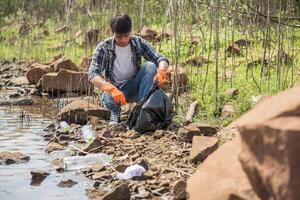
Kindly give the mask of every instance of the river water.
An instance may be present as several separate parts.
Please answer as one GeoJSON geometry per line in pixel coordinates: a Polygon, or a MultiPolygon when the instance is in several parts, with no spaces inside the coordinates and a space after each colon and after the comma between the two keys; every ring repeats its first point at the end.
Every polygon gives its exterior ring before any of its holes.
{"type": "Polygon", "coordinates": [[[54,108],[48,105],[49,106],[33,106],[21,107],[17,106],[11,107],[0,107],[0,151],[18,151],[30,156],[30,161],[26,163],[7,165],[0,165],[0,200],[13,199],[11,200],[26,199],[37,199],[41,200],[45,199],[49,200],[62,199],[87,199],[86,193],[86,189],[90,183],[84,176],[76,174],[76,172],[58,173],[51,164],[52,158],[45,153],[44,149],[47,143],[42,136],[44,128],[55,121],[56,112],[54,108]],[[31,176],[30,171],[43,170],[51,173],[39,186],[31,186],[31,176]],[[70,179],[77,182],[77,184],[70,188],[61,188],[56,185],[61,181],[70,179]]]}

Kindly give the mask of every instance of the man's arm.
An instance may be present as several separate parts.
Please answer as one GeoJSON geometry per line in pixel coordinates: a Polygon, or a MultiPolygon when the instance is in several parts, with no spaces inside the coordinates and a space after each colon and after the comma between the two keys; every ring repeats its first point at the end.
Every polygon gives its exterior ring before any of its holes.
{"type": "Polygon", "coordinates": [[[90,84],[91,82],[95,87],[100,88],[105,84],[109,83],[105,80],[105,79],[98,75],[96,75],[90,80],[90,84]]]}

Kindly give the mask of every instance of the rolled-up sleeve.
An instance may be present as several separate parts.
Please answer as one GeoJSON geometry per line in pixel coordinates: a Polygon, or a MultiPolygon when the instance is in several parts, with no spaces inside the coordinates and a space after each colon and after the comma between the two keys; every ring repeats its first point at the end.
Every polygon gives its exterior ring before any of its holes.
{"type": "Polygon", "coordinates": [[[169,64],[169,62],[167,58],[166,58],[155,50],[146,40],[142,39],[141,40],[142,54],[145,59],[154,63],[157,65],[162,61],[164,60],[165,61],[169,64]]]}
{"type": "Polygon", "coordinates": [[[92,80],[91,79],[97,75],[101,75],[101,74],[104,70],[104,62],[105,50],[103,46],[104,45],[103,42],[100,42],[96,47],[93,53],[92,59],[89,67],[88,74],[88,81],[92,80]]]}

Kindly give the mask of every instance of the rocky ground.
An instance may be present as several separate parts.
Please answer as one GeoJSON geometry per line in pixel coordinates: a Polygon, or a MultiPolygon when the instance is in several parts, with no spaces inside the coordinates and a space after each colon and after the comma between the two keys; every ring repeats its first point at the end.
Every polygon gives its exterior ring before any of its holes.
{"type": "MultiPolygon", "coordinates": [[[[59,69],[58,73],[46,71],[38,73],[40,69],[48,68],[32,62],[2,61],[0,70],[2,95],[0,105],[35,105],[38,96],[45,98],[56,97],[67,91],[67,96],[74,96],[68,100],[67,105],[60,110],[57,120],[67,121],[71,125],[71,130],[68,134],[62,130],[57,123],[45,127],[44,139],[50,142],[45,148],[45,153],[67,149],[72,149],[77,155],[82,155],[102,152],[113,157],[110,167],[99,164],[93,165],[86,169],[80,170],[79,172],[94,181],[94,186],[89,190],[88,195],[91,199],[186,199],[186,181],[195,171],[199,163],[205,160],[208,155],[218,148],[220,136],[219,128],[202,123],[194,123],[185,125],[171,124],[167,129],[141,134],[133,130],[127,130],[124,124],[116,127],[108,125],[109,114],[97,104],[93,104],[87,99],[80,95],[85,92],[90,92],[90,88],[83,84],[83,88],[69,87],[51,84],[51,92],[44,81],[51,82],[44,77],[56,76],[54,80],[61,79],[57,76],[63,69],[71,72],[60,74],[60,76],[76,76],[81,73],[85,76],[85,72],[73,72],[67,67],[71,64],[62,65],[69,59],[63,58],[59,62],[54,59],[48,66],[54,66],[53,70],[59,69]],[[126,181],[117,179],[115,175],[133,164],[139,164],[147,170],[143,175],[126,181]],[[81,128],[86,123],[92,125],[96,139],[90,144],[86,144],[82,137],[81,128]],[[40,80],[34,77],[36,75],[40,80]],[[28,80],[32,80],[31,84],[28,80]]],[[[29,161],[27,157],[17,152],[0,152],[0,160],[2,164],[10,164],[29,161]]],[[[32,184],[38,184],[48,176],[48,172],[38,171],[32,171],[32,177],[36,182],[32,184]]],[[[63,159],[55,159],[52,166],[59,172],[64,173],[63,159]]],[[[77,183],[70,180],[60,183],[60,187],[70,187],[77,183]]],[[[122,118],[126,119],[133,105],[128,105],[124,110],[122,118]]],[[[68,84],[72,84],[71,78],[63,79],[64,81],[69,80],[68,84]]],[[[77,69],[72,63],[72,69],[77,69]]]]}

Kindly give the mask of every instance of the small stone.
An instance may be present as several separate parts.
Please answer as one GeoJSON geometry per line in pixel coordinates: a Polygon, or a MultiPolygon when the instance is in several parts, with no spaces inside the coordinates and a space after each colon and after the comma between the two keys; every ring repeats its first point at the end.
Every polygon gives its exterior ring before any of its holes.
{"type": "Polygon", "coordinates": [[[200,129],[195,126],[190,125],[182,127],[178,131],[178,135],[183,138],[184,141],[187,142],[191,143],[194,136],[197,135],[201,135],[200,129]]]}
{"type": "Polygon", "coordinates": [[[154,140],[155,139],[159,139],[164,136],[164,130],[156,130],[153,135],[154,140]]]}
{"type": "Polygon", "coordinates": [[[90,167],[90,170],[93,172],[99,172],[105,170],[105,166],[99,163],[96,163],[94,164],[90,167]]]}
{"type": "Polygon", "coordinates": [[[70,179],[69,179],[65,181],[63,180],[59,183],[57,185],[58,187],[67,188],[73,187],[73,186],[77,184],[78,183],[70,179]]]}
{"type": "Polygon", "coordinates": [[[225,96],[233,97],[237,95],[238,95],[239,91],[238,89],[234,88],[230,88],[228,89],[227,89],[225,93],[227,95],[225,96]]]}
{"type": "Polygon", "coordinates": [[[43,171],[31,171],[31,177],[32,175],[31,181],[31,185],[34,186],[39,186],[44,179],[49,175],[50,175],[50,173],[43,171]]]}
{"type": "Polygon", "coordinates": [[[124,172],[126,168],[130,166],[131,165],[127,164],[122,163],[118,165],[114,168],[119,172],[124,172]]]}
{"type": "Polygon", "coordinates": [[[66,148],[62,145],[58,143],[54,142],[50,142],[46,147],[45,151],[48,153],[49,153],[56,150],[62,150],[66,148]]]}
{"type": "Polygon", "coordinates": [[[96,172],[92,174],[92,178],[93,180],[106,179],[111,179],[112,177],[113,176],[106,171],[102,171],[100,172],[96,172]]]}
{"type": "Polygon", "coordinates": [[[173,192],[174,200],[185,200],[186,198],[186,182],[183,180],[179,180],[175,182],[173,188],[173,192]]]}
{"type": "Polygon", "coordinates": [[[99,138],[95,138],[97,139],[94,139],[92,143],[88,144],[84,149],[83,147],[83,151],[88,152],[89,152],[94,149],[96,149],[102,145],[102,143],[100,139],[99,138]]]}
{"type": "Polygon", "coordinates": [[[100,198],[102,200],[129,200],[130,198],[130,190],[128,186],[129,185],[123,184],[121,184],[117,186],[100,198]]]}
{"type": "Polygon", "coordinates": [[[0,152],[0,165],[6,164],[7,165],[11,164],[15,164],[27,162],[30,160],[30,157],[20,152],[14,152],[2,151],[4,152],[0,152]]]}

